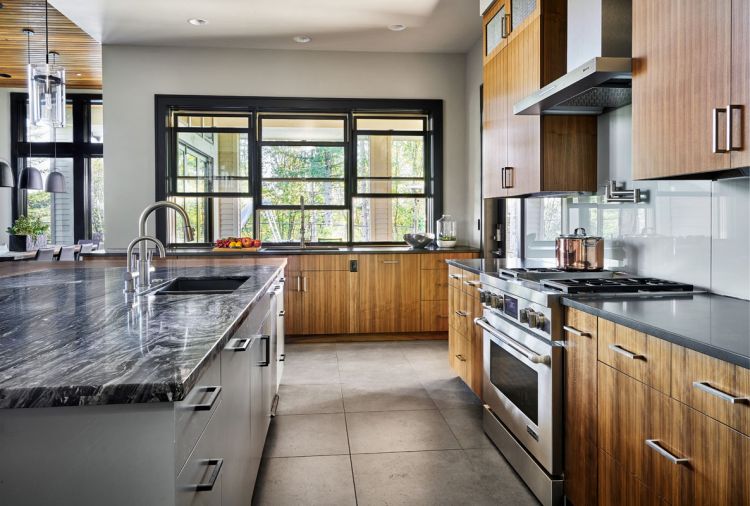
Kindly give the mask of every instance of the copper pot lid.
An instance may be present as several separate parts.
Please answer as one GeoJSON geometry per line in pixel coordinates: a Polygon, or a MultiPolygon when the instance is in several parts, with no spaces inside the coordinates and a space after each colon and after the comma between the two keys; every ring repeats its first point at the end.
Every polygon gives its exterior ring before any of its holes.
{"type": "Polygon", "coordinates": [[[590,239],[601,240],[604,238],[597,236],[592,236],[586,235],[585,228],[580,227],[576,228],[572,234],[567,234],[561,235],[557,238],[566,239],[590,239]]]}

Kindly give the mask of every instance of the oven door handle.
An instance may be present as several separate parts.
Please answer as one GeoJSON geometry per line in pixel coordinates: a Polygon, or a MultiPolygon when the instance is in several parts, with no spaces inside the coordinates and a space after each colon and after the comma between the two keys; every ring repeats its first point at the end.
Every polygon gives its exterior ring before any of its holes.
{"type": "Polygon", "coordinates": [[[551,365],[551,357],[548,355],[539,355],[532,350],[498,332],[488,322],[485,317],[474,318],[474,323],[479,326],[492,335],[525,357],[529,362],[536,364],[540,364],[551,365]]]}

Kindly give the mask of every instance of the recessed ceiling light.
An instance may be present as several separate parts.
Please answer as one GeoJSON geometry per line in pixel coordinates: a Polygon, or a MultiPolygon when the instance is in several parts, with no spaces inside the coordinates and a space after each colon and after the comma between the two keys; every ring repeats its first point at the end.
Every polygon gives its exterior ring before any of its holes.
{"type": "Polygon", "coordinates": [[[388,29],[392,31],[398,32],[403,31],[407,28],[407,26],[403,24],[390,24],[392,25],[388,25],[388,29]]]}
{"type": "Polygon", "coordinates": [[[306,35],[301,35],[293,37],[293,41],[297,43],[304,44],[308,43],[312,41],[312,38],[306,35]]]}
{"type": "Polygon", "coordinates": [[[0,78],[11,78],[12,76],[10,74],[6,73],[0,73],[0,78]]]}
{"type": "Polygon", "coordinates": [[[194,26],[200,26],[205,25],[209,22],[207,20],[199,18],[191,18],[187,20],[188,23],[194,26]]]}

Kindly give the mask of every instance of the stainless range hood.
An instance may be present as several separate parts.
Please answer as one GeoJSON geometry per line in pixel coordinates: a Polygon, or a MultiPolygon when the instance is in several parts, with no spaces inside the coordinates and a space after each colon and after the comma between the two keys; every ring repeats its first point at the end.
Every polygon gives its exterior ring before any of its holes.
{"type": "Polygon", "coordinates": [[[576,115],[596,115],[631,103],[631,93],[632,9],[631,0],[568,0],[568,24],[567,51],[568,73],[513,105],[513,113],[519,115],[538,115],[553,114],[576,115]]]}

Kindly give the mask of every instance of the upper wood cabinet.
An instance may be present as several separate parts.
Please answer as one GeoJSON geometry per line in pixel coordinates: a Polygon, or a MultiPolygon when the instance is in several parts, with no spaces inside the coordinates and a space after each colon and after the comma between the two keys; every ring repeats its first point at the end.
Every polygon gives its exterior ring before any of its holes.
{"type": "Polygon", "coordinates": [[[485,13],[483,17],[483,57],[485,64],[501,50],[506,45],[510,29],[511,16],[510,13],[510,0],[497,0],[485,13]]]}
{"type": "MultiPolygon", "coordinates": [[[[518,1],[510,2],[510,34],[490,55],[485,54],[484,77],[483,147],[483,194],[485,198],[522,196],[541,192],[596,191],[596,118],[584,116],[530,116],[513,114],[513,104],[566,73],[566,28],[567,2],[563,0],[518,1]]],[[[497,4],[485,14],[485,26],[495,12],[497,4]]]]}
{"type": "Polygon", "coordinates": [[[663,178],[711,172],[750,165],[748,149],[748,113],[750,77],[750,40],[748,33],[750,22],[750,9],[746,0],[717,0],[709,2],[687,2],[680,0],[633,0],[633,124],[633,179],[663,178]]]}

